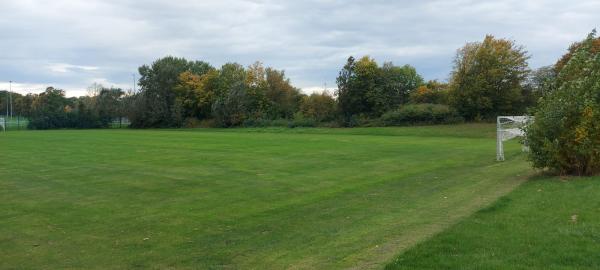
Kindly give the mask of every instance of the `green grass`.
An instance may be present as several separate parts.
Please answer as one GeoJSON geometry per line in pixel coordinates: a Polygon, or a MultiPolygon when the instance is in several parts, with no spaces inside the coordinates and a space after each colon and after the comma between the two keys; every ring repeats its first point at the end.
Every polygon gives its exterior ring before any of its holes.
{"type": "Polygon", "coordinates": [[[212,132],[216,131],[225,132],[233,132],[237,133],[241,132],[256,133],[275,133],[298,134],[322,134],[343,135],[396,136],[431,137],[449,137],[472,138],[483,138],[496,139],[496,130],[494,125],[488,124],[472,123],[474,124],[454,125],[420,126],[397,128],[399,127],[372,127],[364,128],[360,127],[354,128],[282,128],[278,127],[258,128],[240,128],[218,129],[191,129],[187,131],[205,131],[212,132]]]}
{"type": "Polygon", "coordinates": [[[492,205],[479,211],[474,215],[429,240],[409,250],[396,259],[387,269],[600,269],[600,177],[561,179],[549,177],[538,177],[527,182],[508,195],[500,199],[492,205]]]}
{"type": "Polygon", "coordinates": [[[67,268],[108,269],[154,268],[189,269],[223,268],[232,269],[297,269],[380,268],[404,250],[442,231],[491,203],[520,185],[531,171],[514,143],[507,146],[507,162],[495,163],[494,125],[460,125],[452,126],[405,128],[313,129],[153,130],[76,130],[8,132],[0,135],[0,269],[63,269],[67,268]]]}

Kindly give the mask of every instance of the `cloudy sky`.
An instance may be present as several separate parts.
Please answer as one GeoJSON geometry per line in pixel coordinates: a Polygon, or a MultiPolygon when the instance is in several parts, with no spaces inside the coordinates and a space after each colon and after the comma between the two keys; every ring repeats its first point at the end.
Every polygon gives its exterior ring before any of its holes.
{"type": "Polygon", "coordinates": [[[569,44],[582,38],[599,24],[600,1],[507,0],[485,1],[455,0],[388,1],[318,0],[301,1],[247,0],[192,1],[156,0],[139,1],[129,0],[0,0],[0,89],[8,88],[8,80],[14,81],[13,90],[23,93],[38,92],[50,85],[67,90],[68,95],[83,95],[87,87],[94,82],[127,89],[132,88],[134,74],[140,65],[147,64],[162,56],[171,55],[207,61],[217,67],[229,61],[247,65],[258,60],[269,66],[285,70],[293,84],[307,92],[323,88],[325,83],[329,89],[335,88],[335,76],[348,56],[370,55],[380,62],[392,61],[396,64],[412,64],[427,79],[447,80],[455,51],[466,42],[482,40],[485,34],[512,39],[525,46],[532,56],[530,66],[535,67],[551,64],[564,53],[569,44]]]}

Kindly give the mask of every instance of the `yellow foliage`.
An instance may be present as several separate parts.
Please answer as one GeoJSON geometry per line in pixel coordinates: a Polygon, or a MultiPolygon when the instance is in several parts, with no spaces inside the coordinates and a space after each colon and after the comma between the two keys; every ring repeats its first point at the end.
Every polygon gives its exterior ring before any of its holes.
{"type": "Polygon", "coordinates": [[[581,127],[577,127],[575,131],[575,142],[579,144],[583,143],[588,137],[589,134],[587,129],[584,127],[579,126],[581,127]]]}

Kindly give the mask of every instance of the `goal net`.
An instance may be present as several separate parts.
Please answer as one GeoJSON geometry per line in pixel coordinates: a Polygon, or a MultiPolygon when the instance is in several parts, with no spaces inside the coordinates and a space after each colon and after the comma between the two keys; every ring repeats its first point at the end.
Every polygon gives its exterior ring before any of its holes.
{"type": "MultiPolygon", "coordinates": [[[[504,142],[511,139],[518,137],[525,137],[524,127],[534,119],[533,117],[529,116],[497,116],[497,160],[501,161],[505,160],[504,153],[504,142]]],[[[523,151],[527,151],[528,149],[526,145],[523,145],[523,151]]]]}
{"type": "Polygon", "coordinates": [[[0,117],[0,126],[2,130],[2,131],[6,131],[5,128],[6,130],[5,124],[6,126],[6,122],[5,118],[0,117]]]}

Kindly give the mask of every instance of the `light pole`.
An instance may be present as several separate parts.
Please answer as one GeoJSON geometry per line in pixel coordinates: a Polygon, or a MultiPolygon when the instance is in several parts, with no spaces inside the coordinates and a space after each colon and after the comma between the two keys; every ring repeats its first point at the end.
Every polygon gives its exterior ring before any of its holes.
{"type": "MultiPolygon", "coordinates": [[[[6,113],[5,117],[8,118],[9,112],[9,98],[10,100],[9,95],[10,97],[9,91],[7,91],[6,96],[6,113]]],[[[9,88],[11,88],[10,85],[9,88]]]]}
{"type": "Polygon", "coordinates": [[[135,74],[132,74],[133,82],[133,92],[135,95],[136,89],[136,78],[135,74]]]}
{"type": "Polygon", "coordinates": [[[11,122],[13,118],[13,112],[12,95],[12,81],[9,81],[9,92],[10,108],[10,112],[11,122]]]}

